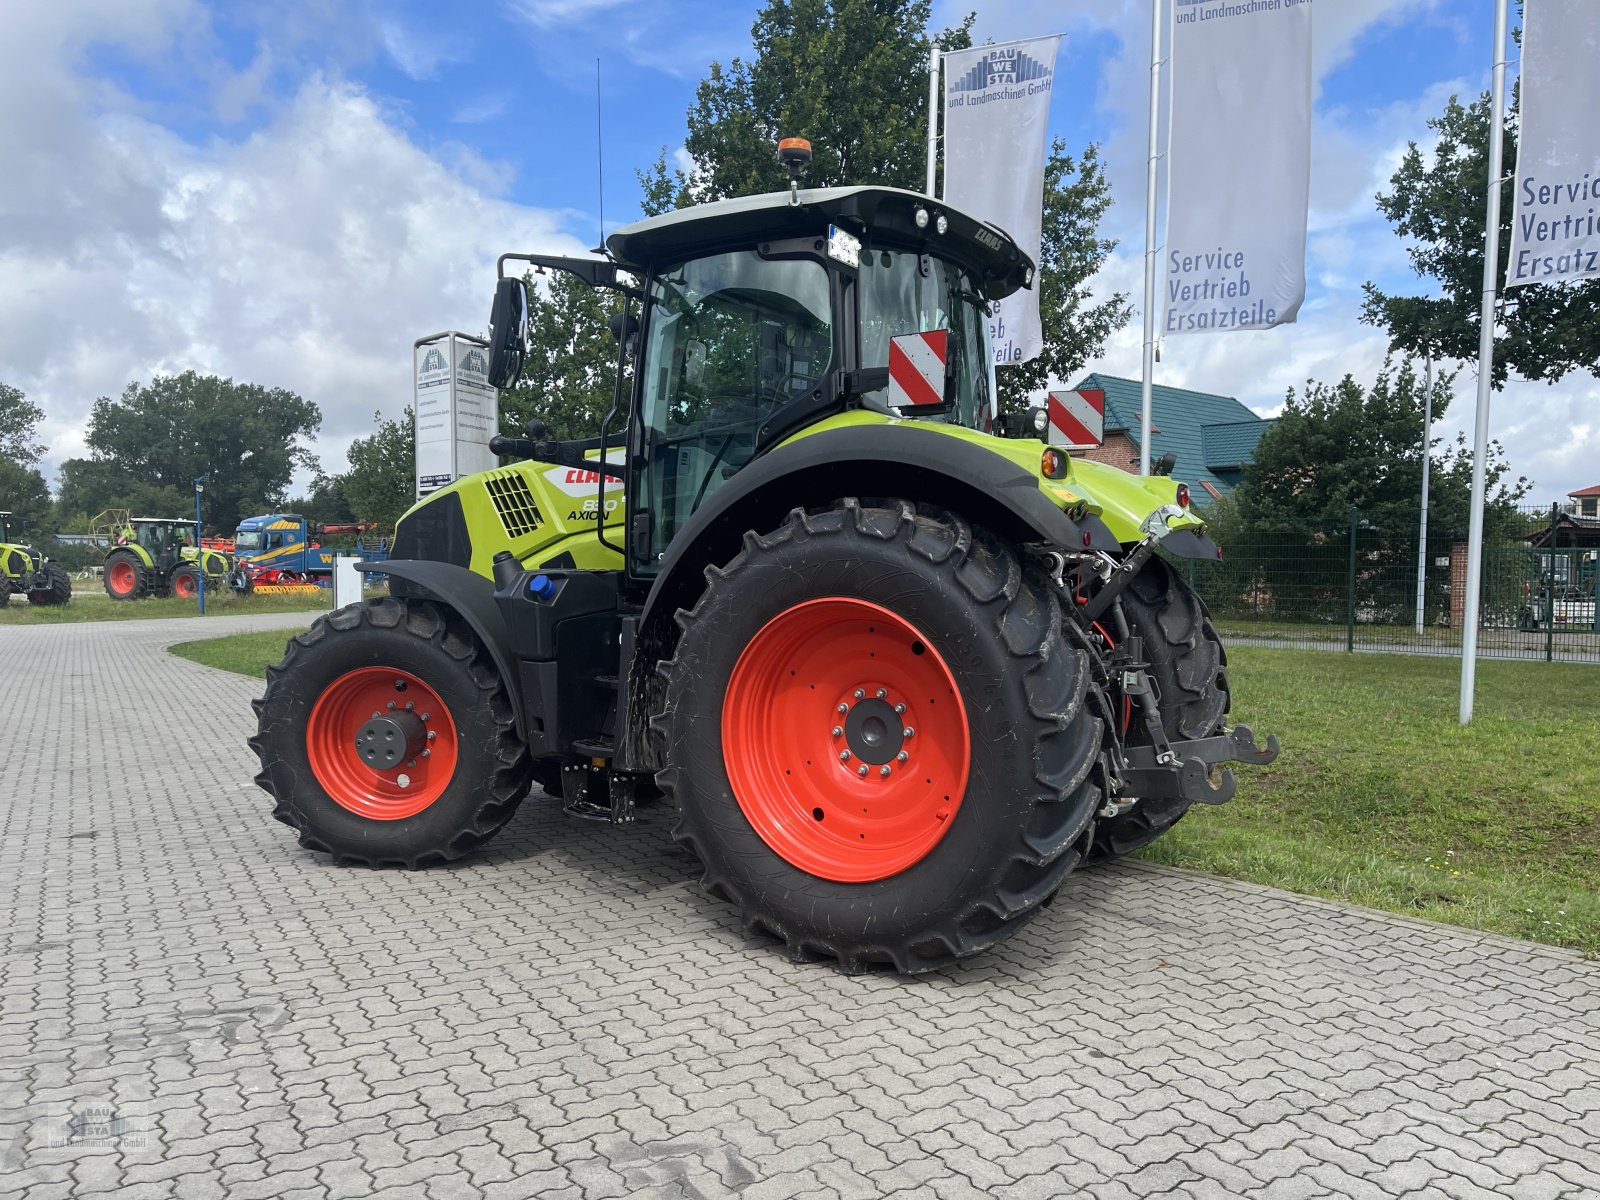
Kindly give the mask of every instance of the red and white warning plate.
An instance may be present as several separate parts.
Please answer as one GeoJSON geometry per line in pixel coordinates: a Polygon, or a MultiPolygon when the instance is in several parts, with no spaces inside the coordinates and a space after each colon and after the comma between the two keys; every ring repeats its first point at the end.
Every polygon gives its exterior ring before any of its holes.
{"type": "Polygon", "coordinates": [[[948,340],[948,331],[936,330],[898,336],[890,339],[888,405],[892,408],[943,404],[948,340]]]}
{"type": "Polygon", "coordinates": [[[1061,390],[1049,392],[1047,408],[1048,420],[1047,442],[1051,445],[1066,448],[1088,449],[1100,445],[1104,439],[1104,415],[1105,395],[1102,389],[1085,389],[1081,391],[1061,390]]]}

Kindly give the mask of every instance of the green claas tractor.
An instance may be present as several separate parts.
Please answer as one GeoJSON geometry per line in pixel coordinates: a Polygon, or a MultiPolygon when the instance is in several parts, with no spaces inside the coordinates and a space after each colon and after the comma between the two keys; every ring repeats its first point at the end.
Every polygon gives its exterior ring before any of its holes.
{"type": "Polygon", "coordinates": [[[72,594],[71,578],[64,568],[48,559],[32,546],[12,542],[13,513],[0,511],[0,606],[7,605],[13,592],[24,592],[32,605],[59,606],[69,602],[72,594]]]}
{"type": "Polygon", "coordinates": [[[233,560],[225,552],[200,546],[193,520],[101,515],[95,522],[96,537],[110,544],[105,557],[103,581],[106,592],[113,600],[134,600],[149,597],[194,597],[199,589],[201,570],[205,572],[205,586],[220,591],[226,587],[233,560]]]}
{"type": "Polygon", "coordinates": [[[1173,560],[1217,556],[1181,485],[1075,459],[1036,436],[995,436],[990,304],[1032,282],[1033,265],[1005,233],[921,194],[873,186],[791,191],[701,205],[631,224],[609,236],[607,260],[503,255],[492,317],[491,382],[507,387],[525,350],[523,265],[571,272],[617,298],[618,384],[615,406],[591,441],[553,441],[541,424],[491,444],[513,464],[461,479],[427,497],[399,520],[390,561],[368,568],[388,577],[391,595],[334,611],[292,640],[256,705],[259,781],[305,846],[345,863],[416,868],[461,857],[504,827],[535,780],[576,814],[626,823],[639,803],[661,799],[675,808],[672,836],[704,865],[703,885],[799,958],[828,957],[848,969],[928,970],[995,945],[1031,920],[1081,861],[1120,855],[1159,836],[1193,804],[1225,802],[1237,786],[1224,761],[1270,762],[1278,747],[1225,724],[1229,695],[1223,646],[1173,560]]]}

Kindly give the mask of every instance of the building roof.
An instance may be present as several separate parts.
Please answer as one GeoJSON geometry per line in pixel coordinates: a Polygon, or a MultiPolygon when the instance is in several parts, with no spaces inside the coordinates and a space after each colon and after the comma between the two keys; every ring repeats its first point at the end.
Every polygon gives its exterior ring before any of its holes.
{"type": "Polygon", "coordinates": [[[1570,498],[1600,497],[1600,484],[1598,484],[1567,493],[1570,498]]]}
{"type": "MultiPolygon", "coordinates": [[[[1236,398],[1155,384],[1152,390],[1152,431],[1150,453],[1153,460],[1171,450],[1178,458],[1173,477],[1196,488],[1208,484],[1219,494],[1225,494],[1238,482],[1237,473],[1250,462],[1261,435],[1274,422],[1262,418],[1236,398]]],[[[1105,394],[1105,433],[1123,432],[1137,447],[1141,430],[1142,384],[1138,381],[1092,372],[1076,385],[1077,389],[1102,389],[1105,394]]]]}

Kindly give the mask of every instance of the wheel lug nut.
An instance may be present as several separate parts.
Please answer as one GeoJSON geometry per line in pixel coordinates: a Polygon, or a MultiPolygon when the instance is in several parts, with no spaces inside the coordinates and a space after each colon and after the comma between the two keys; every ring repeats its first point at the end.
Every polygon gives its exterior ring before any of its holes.
{"type": "Polygon", "coordinates": [[[882,700],[886,699],[887,695],[887,690],[883,688],[878,688],[875,694],[877,699],[882,700]]]}
{"type": "Polygon", "coordinates": [[[387,704],[387,708],[390,710],[395,710],[398,706],[396,702],[391,699],[387,704]]]}
{"type": "Polygon", "coordinates": [[[907,726],[903,728],[902,733],[904,738],[912,738],[915,734],[915,728],[907,726]]]}
{"type": "Polygon", "coordinates": [[[420,719],[425,722],[429,720],[431,714],[425,712],[420,715],[420,719]]]}
{"type": "Polygon", "coordinates": [[[865,690],[859,688],[854,691],[854,699],[860,700],[865,698],[865,690]]]}
{"type": "Polygon", "coordinates": [[[427,738],[430,742],[436,739],[437,735],[436,731],[429,731],[427,734],[427,738]]]}
{"type": "Polygon", "coordinates": [[[894,706],[895,715],[903,715],[906,710],[906,705],[903,703],[899,703],[894,706]]]}
{"type": "Polygon", "coordinates": [[[378,719],[382,714],[378,711],[374,711],[372,714],[372,719],[378,719]]]}
{"type": "Polygon", "coordinates": [[[849,711],[847,704],[841,703],[837,706],[836,712],[840,714],[845,714],[849,711]]]}
{"type": "Polygon", "coordinates": [[[879,770],[880,777],[889,777],[891,773],[891,769],[888,765],[884,765],[879,770]]]}
{"type": "Polygon", "coordinates": [[[834,726],[832,729],[832,736],[837,737],[842,736],[843,732],[842,726],[834,726]]]}
{"type": "Polygon", "coordinates": [[[852,755],[848,749],[844,749],[839,752],[839,758],[841,762],[848,761],[852,755]]]}
{"type": "Polygon", "coordinates": [[[427,758],[431,756],[431,748],[425,748],[421,753],[421,758],[427,758]]]}
{"type": "Polygon", "coordinates": [[[415,706],[414,701],[407,701],[404,708],[408,711],[414,710],[415,706]]]}
{"type": "Polygon", "coordinates": [[[908,761],[909,756],[907,751],[902,750],[896,755],[896,760],[902,764],[908,761]]]}
{"type": "Polygon", "coordinates": [[[858,768],[858,776],[865,777],[868,773],[868,767],[864,764],[858,768]]]}

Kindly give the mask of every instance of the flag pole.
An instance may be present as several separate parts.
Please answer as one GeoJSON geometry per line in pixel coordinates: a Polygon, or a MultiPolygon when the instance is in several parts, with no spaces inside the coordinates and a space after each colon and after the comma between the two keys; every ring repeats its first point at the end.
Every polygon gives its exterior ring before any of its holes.
{"type": "Polygon", "coordinates": [[[1497,0],[1492,80],[1485,249],[1480,322],[1480,349],[1465,601],[1459,719],[1462,726],[1470,723],[1473,713],[1481,586],[1488,427],[1492,381],[1498,270],[1502,172],[1508,0],[1497,0]]]}
{"type": "Polygon", "coordinates": [[[1161,29],[1162,0],[1152,0],[1151,69],[1149,111],[1143,341],[1139,475],[1149,476],[1155,333],[1158,153],[1161,29]]]}
{"type": "Polygon", "coordinates": [[[929,75],[928,137],[926,157],[926,194],[934,197],[937,178],[937,134],[939,114],[939,95],[940,51],[936,43],[930,42],[929,75]]]}
{"type": "Polygon", "coordinates": [[[1424,610],[1431,458],[1431,408],[1433,385],[1433,360],[1431,350],[1426,358],[1425,381],[1425,419],[1422,442],[1422,475],[1415,617],[1415,633],[1420,637],[1423,632],[1425,614],[1424,610]]]}

